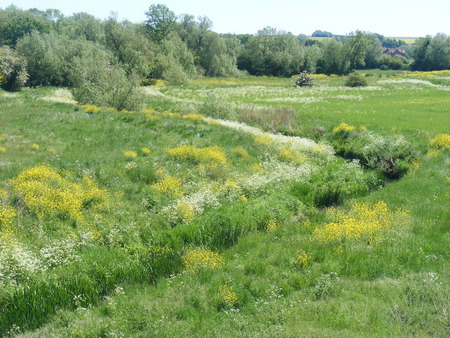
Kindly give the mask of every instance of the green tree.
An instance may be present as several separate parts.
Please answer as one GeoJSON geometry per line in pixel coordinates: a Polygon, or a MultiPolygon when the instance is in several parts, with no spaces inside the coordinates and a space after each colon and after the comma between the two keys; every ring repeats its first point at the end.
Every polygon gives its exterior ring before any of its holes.
{"type": "Polygon", "coordinates": [[[50,32],[52,26],[50,21],[40,15],[35,15],[33,12],[21,10],[11,5],[4,10],[0,10],[0,44],[14,46],[19,39],[35,30],[42,32],[50,32]]]}
{"type": "Polygon", "coordinates": [[[166,5],[160,4],[155,5],[151,5],[146,13],[147,20],[145,22],[145,26],[148,30],[150,34],[150,37],[153,41],[160,42],[165,39],[174,28],[176,23],[176,17],[175,13],[170,10],[166,5]]]}
{"type": "Polygon", "coordinates": [[[62,20],[62,28],[63,34],[68,35],[71,39],[85,38],[86,40],[101,43],[105,43],[105,35],[103,26],[102,22],[93,16],[84,12],[80,12],[73,15],[62,20]]]}
{"type": "Polygon", "coordinates": [[[345,54],[346,52],[346,57],[349,63],[349,71],[352,71],[358,68],[366,66],[365,59],[366,55],[369,44],[369,42],[365,34],[358,30],[356,32],[352,32],[349,36],[345,38],[344,44],[345,54]]]}
{"type": "Polygon", "coordinates": [[[155,60],[155,66],[152,71],[151,77],[156,78],[161,78],[167,80],[170,84],[179,85],[186,84],[189,79],[196,75],[196,68],[194,60],[194,55],[192,52],[176,33],[172,32],[167,38],[160,43],[157,48],[155,60]]]}
{"type": "Polygon", "coordinates": [[[317,64],[318,72],[323,73],[328,75],[333,74],[341,75],[348,73],[349,65],[344,48],[343,44],[334,39],[330,39],[324,43],[322,50],[322,55],[317,64]]]}
{"type": "Polygon", "coordinates": [[[444,34],[440,33],[433,38],[430,36],[418,39],[412,49],[412,57],[414,60],[410,67],[414,70],[428,71],[437,70],[450,69],[450,37],[444,34]]]}
{"type": "Polygon", "coordinates": [[[7,46],[2,46],[0,49],[0,69],[1,87],[8,91],[19,91],[26,82],[28,77],[28,74],[26,70],[26,60],[21,56],[17,54],[14,50],[7,46]]]}
{"type": "Polygon", "coordinates": [[[266,27],[258,32],[257,35],[249,39],[244,50],[238,55],[238,67],[249,72],[250,74],[254,75],[291,76],[297,74],[301,71],[305,60],[305,53],[304,48],[295,36],[283,32],[271,27],[266,27]]]}
{"type": "Polygon", "coordinates": [[[112,51],[117,60],[121,63],[127,74],[135,73],[142,78],[148,77],[153,66],[154,58],[154,53],[152,49],[150,41],[146,38],[143,32],[139,30],[139,26],[126,21],[122,22],[118,22],[116,18],[111,17],[104,22],[105,45],[108,50],[112,51]]]}

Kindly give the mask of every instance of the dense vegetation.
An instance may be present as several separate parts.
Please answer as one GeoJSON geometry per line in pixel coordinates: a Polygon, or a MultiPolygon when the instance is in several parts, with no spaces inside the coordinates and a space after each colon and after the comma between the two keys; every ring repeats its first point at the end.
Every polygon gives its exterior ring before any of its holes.
{"type": "Polygon", "coordinates": [[[357,31],[345,36],[334,36],[328,32],[315,31],[311,40],[302,35],[298,36],[270,27],[263,28],[254,35],[219,35],[211,30],[212,22],[206,17],[195,18],[187,14],[178,16],[164,5],[151,5],[146,14],[147,20],[140,25],[126,21],[120,22],[113,16],[102,21],[86,13],[78,13],[67,17],[54,8],[44,11],[35,9],[21,10],[13,6],[0,10],[0,45],[4,45],[0,53],[0,70],[3,80],[3,89],[16,90],[25,85],[34,87],[44,85],[73,87],[75,97],[79,102],[113,106],[118,109],[139,109],[138,101],[141,93],[138,89],[139,82],[152,83],[153,79],[163,79],[174,85],[186,84],[188,80],[201,76],[238,76],[243,74],[290,77],[301,72],[346,75],[354,70],[375,68],[390,69],[437,70],[450,69],[450,37],[440,33],[433,37],[419,38],[413,46],[402,45],[402,41],[387,39],[379,34],[357,31]],[[401,53],[383,54],[384,47],[400,47],[401,53]],[[314,40],[325,35],[325,40],[314,40]]]}
{"type": "Polygon", "coordinates": [[[450,70],[412,71],[406,69],[449,69],[449,37],[442,34],[418,39],[405,56],[383,56],[381,46],[389,41],[378,35],[357,31],[341,38],[317,30],[317,41],[266,27],[253,36],[222,36],[212,32],[209,18],[178,17],[164,5],[151,5],[144,24],[97,19],[83,12],[66,18],[57,10],[20,10],[12,6],[0,11],[0,122],[0,336],[255,336],[374,336],[446,336],[450,334],[449,186],[449,106],[450,70]]]}

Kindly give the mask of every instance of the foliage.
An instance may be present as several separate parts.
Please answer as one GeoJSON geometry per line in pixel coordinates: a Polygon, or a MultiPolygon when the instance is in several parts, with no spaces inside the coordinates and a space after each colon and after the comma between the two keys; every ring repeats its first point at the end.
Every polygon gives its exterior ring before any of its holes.
{"type": "Polygon", "coordinates": [[[358,128],[354,126],[343,123],[333,129],[332,141],[338,153],[347,158],[358,159],[364,165],[372,169],[378,170],[389,178],[398,178],[406,174],[411,167],[412,163],[417,159],[419,152],[403,137],[383,136],[369,131],[363,126],[358,128]]]}
{"type": "Polygon", "coordinates": [[[16,6],[11,5],[4,10],[0,10],[0,44],[14,47],[17,41],[21,38],[35,31],[45,33],[50,31],[51,26],[50,21],[38,15],[35,15],[31,10],[25,11],[19,10],[16,6]]]}
{"type": "Polygon", "coordinates": [[[363,87],[367,86],[367,81],[364,75],[360,73],[356,72],[352,72],[354,73],[349,74],[346,79],[345,85],[349,87],[363,87]]]}
{"type": "Polygon", "coordinates": [[[303,72],[299,74],[295,81],[296,86],[299,87],[310,87],[315,85],[313,77],[308,72],[304,71],[303,72]]]}
{"type": "Polygon", "coordinates": [[[110,63],[111,57],[107,52],[101,52],[93,48],[82,51],[82,55],[74,58],[70,72],[70,80],[74,87],[72,91],[74,97],[80,104],[93,104],[100,106],[112,107],[118,110],[138,110],[142,107],[144,94],[140,88],[139,78],[134,74],[127,75],[125,70],[119,66],[115,66],[110,63]]]}
{"type": "Polygon", "coordinates": [[[305,57],[304,48],[295,37],[267,26],[264,30],[259,31],[257,35],[249,39],[244,50],[238,55],[238,65],[239,69],[244,69],[253,75],[259,75],[282,76],[288,77],[301,72],[305,57]]]}
{"type": "Polygon", "coordinates": [[[18,54],[12,49],[7,46],[3,46],[0,50],[0,75],[2,79],[0,83],[2,88],[8,91],[19,91],[25,84],[28,78],[28,73],[26,67],[26,60],[22,56],[18,54]]]}
{"type": "Polygon", "coordinates": [[[412,57],[414,60],[411,66],[411,70],[418,70],[427,71],[449,69],[450,67],[450,37],[442,33],[438,33],[434,38],[430,36],[418,39],[412,50],[412,57]]]}
{"type": "Polygon", "coordinates": [[[168,7],[162,4],[154,4],[149,7],[147,12],[145,13],[147,18],[145,25],[150,34],[150,38],[156,42],[160,42],[166,38],[173,29],[176,22],[176,18],[175,13],[171,11],[168,7]]]}

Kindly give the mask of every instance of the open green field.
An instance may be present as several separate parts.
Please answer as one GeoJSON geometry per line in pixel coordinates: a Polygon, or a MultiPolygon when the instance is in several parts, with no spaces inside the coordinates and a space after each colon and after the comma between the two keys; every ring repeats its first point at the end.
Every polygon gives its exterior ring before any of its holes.
{"type": "Polygon", "coordinates": [[[42,87],[14,93],[0,92],[0,336],[92,336],[172,337],[177,336],[261,337],[328,336],[448,336],[450,332],[449,202],[450,198],[450,71],[424,73],[367,71],[368,87],[346,88],[342,77],[315,75],[316,87],[294,88],[292,79],[256,77],[201,79],[193,80],[186,86],[146,86],[147,108],[141,112],[118,112],[111,109],[76,105],[67,89],[42,87]]]}

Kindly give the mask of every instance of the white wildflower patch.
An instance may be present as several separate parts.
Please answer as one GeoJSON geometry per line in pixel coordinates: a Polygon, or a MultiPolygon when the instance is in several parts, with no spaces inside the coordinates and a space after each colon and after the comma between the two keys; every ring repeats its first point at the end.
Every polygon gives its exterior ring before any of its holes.
{"type": "Polygon", "coordinates": [[[0,286],[5,287],[9,285],[14,285],[22,281],[27,280],[37,273],[45,270],[45,267],[37,256],[37,255],[32,252],[19,243],[0,243],[0,286]]]}
{"type": "Polygon", "coordinates": [[[247,124],[243,123],[225,120],[220,120],[206,119],[209,121],[213,121],[223,126],[245,133],[255,136],[261,136],[268,137],[272,143],[279,146],[288,145],[294,150],[301,152],[302,151],[310,152],[315,153],[320,153],[326,156],[331,156],[335,153],[333,149],[330,145],[324,144],[319,144],[314,141],[310,139],[293,136],[289,136],[278,134],[267,133],[258,128],[249,126],[247,124]]]}
{"type": "Polygon", "coordinates": [[[60,241],[56,241],[52,246],[47,247],[40,250],[39,254],[43,263],[48,268],[55,268],[55,267],[67,265],[75,261],[79,258],[76,254],[75,249],[81,244],[72,239],[65,239],[60,241]]]}
{"type": "Polygon", "coordinates": [[[307,104],[316,103],[324,101],[325,100],[321,97],[286,97],[282,98],[272,98],[265,100],[266,102],[291,103],[296,103],[307,104]]]}
{"type": "Polygon", "coordinates": [[[360,95],[338,95],[334,97],[334,98],[342,100],[353,100],[362,101],[363,99],[364,98],[360,95]]]}
{"type": "Polygon", "coordinates": [[[50,96],[46,96],[39,99],[49,102],[54,102],[71,104],[75,104],[77,103],[73,98],[72,93],[67,89],[55,89],[50,96]]]}
{"type": "Polygon", "coordinates": [[[236,178],[237,181],[244,191],[251,193],[262,193],[265,187],[271,183],[294,182],[300,182],[306,180],[311,175],[315,168],[314,166],[308,164],[296,165],[278,161],[273,159],[268,159],[270,160],[260,163],[264,170],[262,173],[257,173],[249,176],[247,175],[242,175],[236,178]]]}
{"type": "Polygon", "coordinates": [[[394,80],[390,79],[388,80],[380,80],[376,83],[382,84],[386,84],[405,85],[411,85],[409,84],[418,85],[432,87],[438,89],[448,91],[450,91],[450,88],[445,86],[433,84],[432,82],[426,80],[414,79],[402,79],[394,80]]]}

